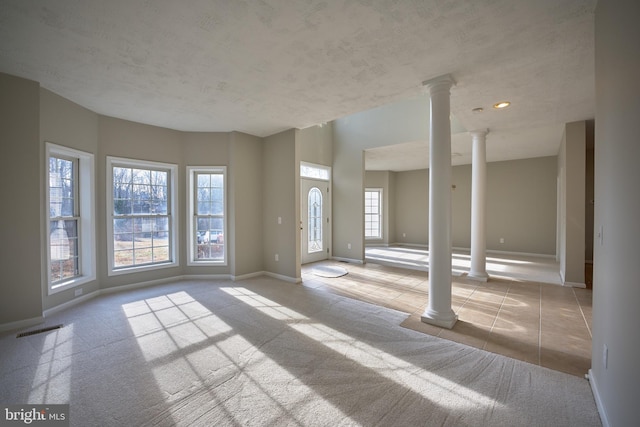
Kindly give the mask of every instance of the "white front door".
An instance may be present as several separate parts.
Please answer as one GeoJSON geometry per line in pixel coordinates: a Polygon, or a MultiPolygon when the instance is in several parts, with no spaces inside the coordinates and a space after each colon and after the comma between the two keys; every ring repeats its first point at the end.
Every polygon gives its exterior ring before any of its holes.
{"type": "Polygon", "coordinates": [[[300,226],[301,232],[301,248],[302,252],[301,257],[302,264],[328,259],[329,255],[330,231],[330,214],[329,181],[316,180],[305,178],[301,178],[301,222],[300,226]]]}

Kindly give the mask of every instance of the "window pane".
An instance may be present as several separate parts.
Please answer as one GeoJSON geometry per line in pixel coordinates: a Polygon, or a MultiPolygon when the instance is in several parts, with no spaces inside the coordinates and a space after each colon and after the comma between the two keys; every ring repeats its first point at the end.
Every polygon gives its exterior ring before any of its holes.
{"type": "Polygon", "coordinates": [[[135,184],[143,184],[150,185],[151,181],[150,177],[151,175],[151,171],[149,170],[137,169],[132,169],[132,182],[135,184]]]}
{"type": "Polygon", "coordinates": [[[323,207],[322,194],[318,188],[314,187],[309,191],[308,196],[308,253],[318,252],[323,250],[322,219],[323,216],[322,211],[323,207]]]}
{"type": "Polygon", "coordinates": [[[211,183],[210,176],[210,174],[202,174],[198,173],[197,176],[197,185],[199,188],[204,187],[210,187],[211,183]]]}
{"type": "MultiPolygon", "coordinates": [[[[153,262],[165,262],[170,260],[169,255],[169,249],[168,245],[164,246],[154,246],[153,258],[153,262]]],[[[167,241],[168,243],[168,238],[167,241]]]]}
{"type": "Polygon", "coordinates": [[[198,217],[196,220],[197,227],[196,236],[196,259],[205,260],[224,260],[224,218],[198,217]]]}
{"type": "Polygon", "coordinates": [[[167,187],[168,183],[167,184],[168,174],[166,171],[158,171],[152,170],[151,173],[151,184],[153,185],[167,187]]]}
{"type": "Polygon", "coordinates": [[[72,220],[50,221],[50,252],[51,278],[52,282],[57,282],[79,276],[78,234],[78,221],[74,219],[72,220]]]}
{"type": "Polygon", "coordinates": [[[114,250],[114,267],[118,267],[131,266],[133,265],[133,250],[114,250]]]}
{"type": "Polygon", "coordinates": [[[224,213],[224,209],[223,202],[221,201],[215,201],[211,204],[211,208],[210,213],[214,215],[223,215],[224,213]]]}
{"type": "Polygon", "coordinates": [[[367,190],[365,193],[365,207],[364,211],[365,229],[365,237],[374,238],[378,238],[382,237],[380,212],[381,196],[381,190],[367,190]]]}
{"type": "Polygon", "coordinates": [[[75,199],[75,161],[53,157],[50,157],[49,162],[49,179],[50,217],[72,216],[76,216],[75,199]]]}
{"type": "Polygon", "coordinates": [[[316,167],[309,165],[302,165],[301,163],[300,169],[300,173],[301,177],[313,178],[314,179],[329,180],[329,168],[325,167],[319,167],[321,166],[316,167]]]}
{"type": "Polygon", "coordinates": [[[158,262],[171,261],[170,240],[169,214],[170,199],[168,183],[170,176],[169,171],[142,167],[132,168],[113,166],[113,194],[114,214],[121,216],[113,220],[113,234],[114,268],[152,264],[158,262]]]}
{"type": "Polygon", "coordinates": [[[189,190],[192,198],[190,209],[194,219],[194,233],[190,238],[195,249],[192,260],[217,261],[224,261],[224,200],[225,196],[224,189],[224,173],[217,170],[209,171],[193,171],[193,179],[189,181],[194,183],[196,187],[189,190]]]}

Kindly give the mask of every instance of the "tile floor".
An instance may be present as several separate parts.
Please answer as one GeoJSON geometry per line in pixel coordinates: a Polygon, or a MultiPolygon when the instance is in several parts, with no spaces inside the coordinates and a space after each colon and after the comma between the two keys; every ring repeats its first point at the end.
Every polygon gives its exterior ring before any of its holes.
{"type": "Polygon", "coordinates": [[[422,323],[420,317],[428,303],[428,276],[424,258],[426,251],[420,248],[367,248],[367,263],[363,265],[326,260],[320,263],[344,267],[349,274],[336,278],[325,278],[314,274],[313,269],[318,263],[302,266],[303,286],[320,289],[409,313],[402,326],[422,332],[578,376],[586,374],[591,364],[591,290],[559,286],[557,265],[552,259],[530,257],[488,256],[487,263],[491,279],[485,283],[466,278],[468,254],[455,252],[452,291],[452,309],[460,316],[453,329],[449,330],[422,323]]]}

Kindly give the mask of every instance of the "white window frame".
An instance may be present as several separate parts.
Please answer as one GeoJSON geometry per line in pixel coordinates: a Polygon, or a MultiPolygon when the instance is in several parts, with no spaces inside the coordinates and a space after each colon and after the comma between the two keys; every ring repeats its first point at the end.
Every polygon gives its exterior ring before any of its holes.
{"type": "Polygon", "coordinates": [[[365,196],[364,200],[365,206],[365,212],[364,225],[365,227],[364,232],[365,236],[365,240],[379,240],[383,239],[383,188],[365,188],[365,196]],[[366,214],[366,193],[373,192],[378,193],[378,202],[379,206],[378,219],[378,236],[366,236],[367,225],[366,214]]]}
{"type": "Polygon", "coordinates": [[[93,154],[59,145],[49,142],[45,142],[45,166],[46,170],[45,201],[45,236],[46,248],[47,294],[50,295],[96,280],[96,246],[95,225],[96,221],[95,206],[95,166],[93,154]],[[62,158],[73,160],[77,167],[76,178],[76,197],[78,220],[78,275],[67,280],[53,283],[51,275],[51,256],[50,239],[51,235],[50,218],[50,204],[51,198],[49,176],[49,161],[50,157],[62,158]]]}
{"type": "Polygon", "coordinates": [[[228,266],[228,234],[227,181],[227,166],[186,166],[187,180],[187,214],[188,218],[187,231],[187,245],[188,249],[187,266],[228,266]],[[223,175],[224,188],[223,191],[223,202],[224,208],[222,217],[224,226],[223,229],[224,243],[222,260],[206,259],[196,259],[197,242],[195,237],[196,227],[196,210],[195,208],[197,200],[196,193],[196,183],[195,178],[198,173],[217,173],[223,175]]]}
{"type": "Polygon", "coordinates": [[[177,206],[178,201],[177,184],[176,186],[178,166],[174,164],[109,156],[106,157],[106,209],[107,241],[108,275],[110,276],[175,267],[179,266],[179,260],[177,244],[179,240],[178,230],[179,218],[177,206]],[[167,170],[169,174],[167,185],[168,197],[167,213],[169,220],[169,261],[134,266],[114,267],[114,237],[113,226],[114,218],[113,183],[113,167],[127,167],[144,169],[167,170]]]}

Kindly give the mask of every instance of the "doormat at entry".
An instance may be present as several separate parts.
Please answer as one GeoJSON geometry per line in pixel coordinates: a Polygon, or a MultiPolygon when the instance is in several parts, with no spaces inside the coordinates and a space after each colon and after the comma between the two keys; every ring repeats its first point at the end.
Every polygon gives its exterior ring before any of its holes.
{"type": "Polygon", "coordinates": [[[317,276],[328,278],[335,278],[343,276],[349,273],[345,268],[337,266],[321,265],[313,268],[312,273],[317,276]]]}

